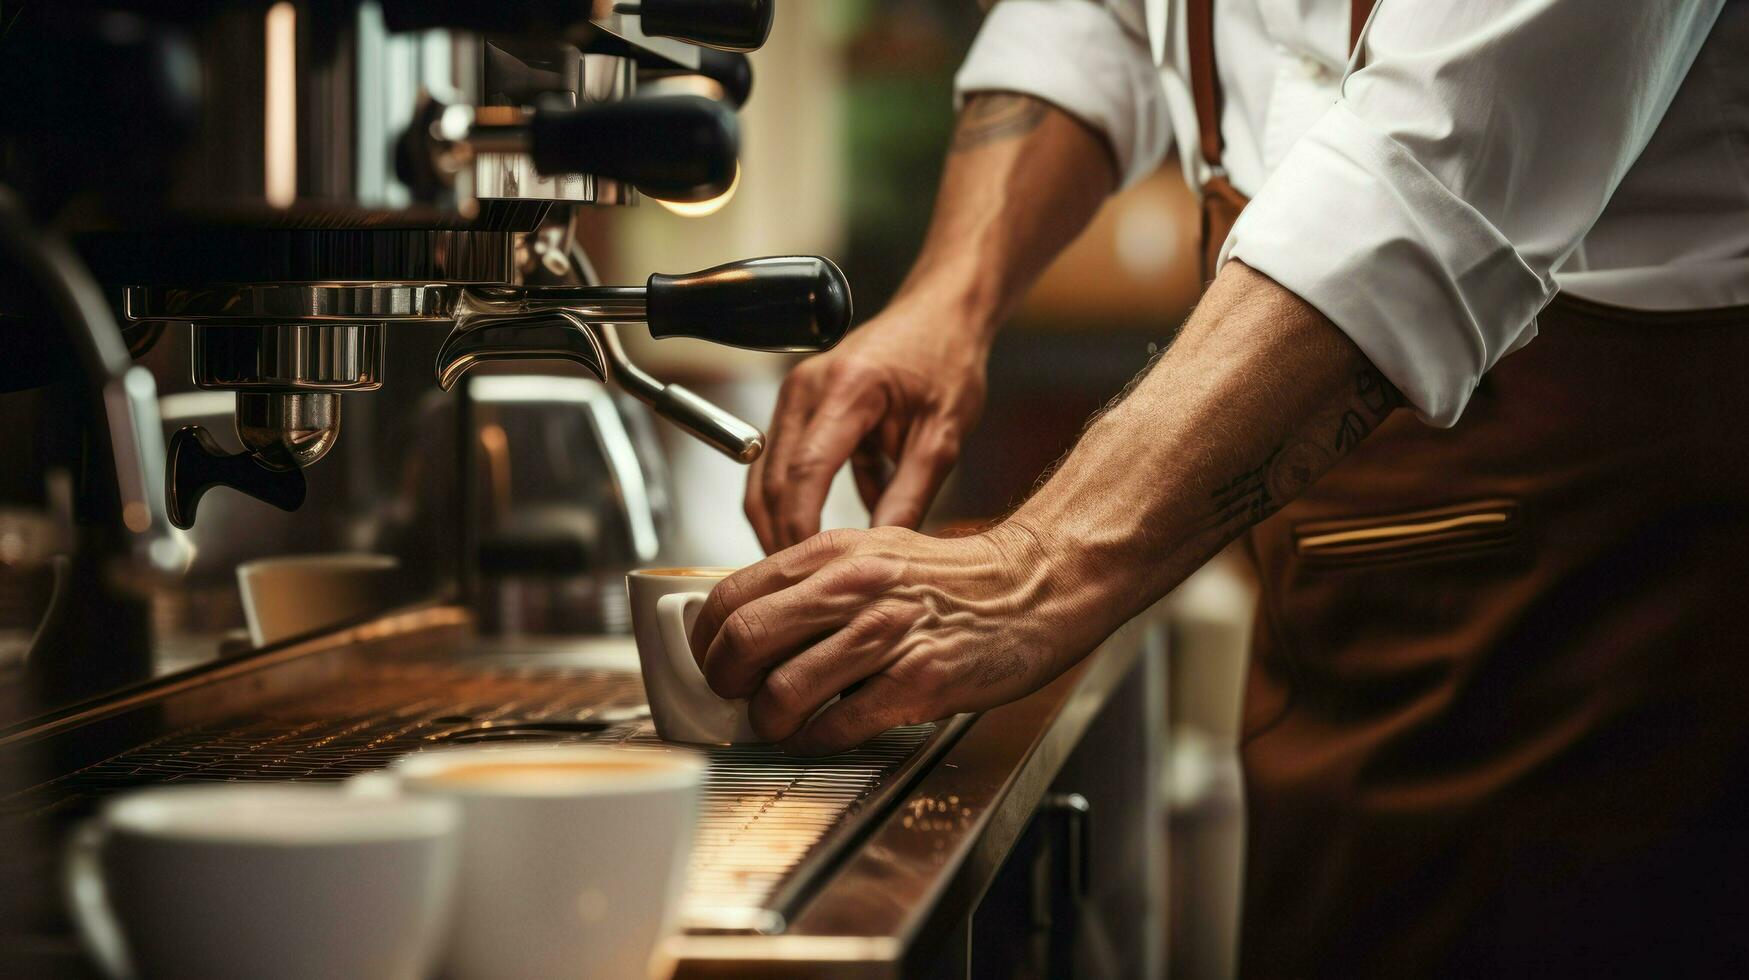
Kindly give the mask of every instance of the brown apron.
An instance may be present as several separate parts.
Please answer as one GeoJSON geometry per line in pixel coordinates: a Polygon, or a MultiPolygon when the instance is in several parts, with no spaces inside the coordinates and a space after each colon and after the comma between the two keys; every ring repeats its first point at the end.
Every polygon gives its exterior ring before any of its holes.
{"type": "MultiPolygon", "coordinates": [[[[1252,532],[1263,593],[1246,709],[1245,760],[1250,828],[1241,967],[1247,977],[1749,976],[1749,645],[1741,612],[1749,598],[1749,307],[1672,313],[1635,312],[1562,296],[1540,316],[1540,336],[1485,377],[1458,426],[1442,431],[1401,410],[1302,497],[1252,532]]],[[[1190,0],[1191,70],[1206,157],[1218,166],[1220,146],[1210,0],[1190,0]]],[[[1215,255],[1245,200],[1219,177],[1203,198],[1207,254],[1215,255]]],[[[1370,4],[1357,0],[1356,30],[1370,4]]]]}

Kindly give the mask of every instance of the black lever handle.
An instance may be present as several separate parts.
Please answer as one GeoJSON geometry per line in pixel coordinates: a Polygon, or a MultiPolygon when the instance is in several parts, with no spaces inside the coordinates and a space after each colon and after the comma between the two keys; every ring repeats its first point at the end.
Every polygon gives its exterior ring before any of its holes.
{"type": "Polygon", "coordinates": [[[653,337],[691,337],[737,347],[769,351],[822,351],[832,347],[848,332],[853,312],[851,293],[843,273],[830,260],[815,256],[784,256],[738,261],[688,275],[651,275],[646,286],[647,322],[653,337]]]}
{"type": "Polygon", "coordinates": [[[616,12],[639,15],[641,30],[647,35],[666,37],[721,50],[743,52],[756,50],[765,43],[771,30],[774,14],[774,0],[642,0],[614,5],[616,12]]]}
{"type": "Polygon", "coordinates": [[[712,79],[722,88],[725,99],[738,108],[744,106],[750,97],[753,85],[753,74],[750,59],[739,53],[707,48],[700,51],[700,64],[697,74],[712,79]]]}
{"type": "Polygon", "coordinates": [[[628,182],[650,196],[675,201],[703,201],[720,195],[731,186],[736,172],[739,147],[738,122],[732,110],[722,103],[698,96],[670,96],[636,99],[565,109],[543,108],[535,112],[529,125],[530,152],[537,170],[544,174],[585,173],[628,182]]]}
{"type": "Polygon", "coordinates": [[[674,66],[642,66],[639,70],[639,81],[688,76],[704,77],[716,83],[721,91],[721,98],[738,109],[744,106],[750,97],[754,79],[751,63],[746,55],[703,47],[699,52],[699,65],[695,68],[682,68],[674,66]]]}
{"type": "Polygon", "coordinates": [[[167,468],[166,479],[168,514],[173,525],[184,530],[192,527],[199,502],[206,492],[216,486],[226,486],[286,511],[294,511],[304,503],[307,489],[303,471],[295,467],[284,470],[269,468],[250,453],[227,454],[204,428],[192,426],[182,428],[172,435],[167,448],[167,468]]]}
{"type": "Polygon", "coordinates": [[[535,38],[554,38],[587,23],[598,4],[589,0],[498,0],[488,3],[477,0],[380,0],[384,24],[392,32],[424,31],[436,28],[535,38]]]}

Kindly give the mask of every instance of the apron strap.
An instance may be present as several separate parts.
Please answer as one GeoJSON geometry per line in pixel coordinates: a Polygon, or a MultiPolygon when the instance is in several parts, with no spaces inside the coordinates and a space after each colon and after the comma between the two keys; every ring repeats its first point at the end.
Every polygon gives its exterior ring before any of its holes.
{"type": "Polygon", "coordinates": [[[1213,28],[1213,0],[1188,0],[1186,21],[1191,89],[1198,123],[1201,156],[1205,165],[1216,173],[1220,172],[1223,143],[1220,130],[1221,93],[1215,63],[1213,28]]]}
{"type": "MultiPolygon", "coordinates": [[[[1197,116],[1202,160],[1214,176],[1224,173],[1222,163],[1223,142],[1220,128],[1222,97],[1216,60],[1213,28],[1215,0],[1187,0],[1186,20],[1190,81],[1197,116]]],[[[1376,0],[1351,0],[1350,52],[1355,48],[1376,0]]]]}

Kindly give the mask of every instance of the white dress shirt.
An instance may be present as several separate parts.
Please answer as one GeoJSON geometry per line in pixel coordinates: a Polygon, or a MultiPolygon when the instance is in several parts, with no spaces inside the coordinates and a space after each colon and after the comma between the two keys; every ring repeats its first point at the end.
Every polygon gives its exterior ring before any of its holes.
{"type": "MultiPolygon", "coordinates": [[[[1219,0],[1215,20],[1217,63],[1223,89],[1223,162],[1234,187],[1253,198],[1221,252],[1265,273],[1331,317],[1430,423],[1452,425],[1485,371],[1536,335],[1536,316],[1560,288],[1588,299],[1649,310],[1749,305],[1749,0],[1380,0],[1352,62],[1348,53],[1350,0],[1219,0]]],[[[956,80],[957,93],[1000,89],[1031,94],[1057,105],[1106,135],[1127,185],[1153,171],[1176,141],[1193,185],[1204,176],[1190,92],[1183,0],[1003,0],[995,5],[956,80]]]]}

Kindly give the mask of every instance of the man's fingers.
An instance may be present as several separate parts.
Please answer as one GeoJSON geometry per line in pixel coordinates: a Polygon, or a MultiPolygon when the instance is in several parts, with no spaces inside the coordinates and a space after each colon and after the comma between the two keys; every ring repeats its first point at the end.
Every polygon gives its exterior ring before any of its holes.
{"type": "Polygon", "coordinates": [[[899,607],[878,602],[855,613],[845,627],[769,670],[751,698],[750,717],[755,734],[768,741],[781,741],[793,735],[820,707],[866,678],[879,673],[900,655],[900,639],[910,626],[899,607]]]}
{"type": "Polygon", "coordinates": [[[810,364],[804,364],[792,371],[780,390],[767,436],[766,449],[759,461],[759,481],[756,495],[753,486],[749,486],[747,503],[749,508],[757,507],[762,510],[769,538],[761,537],[762,544],[769,555],[790,543],[781,541],[777,533],[776,521],[787,459],[803,436],[817,404],[814,370],[810,364]]]}
{"type": "Polygon", "coordinates": [[[770,554],[774,547],[769,510],[765,503],[763,479],[767,456],[763,454],[749,466],[744,497],[744,512],[765,554],[770,554]]]}
{"type": "Polygon", "coordinates": [[[734,572],[714,588],[701,609],[690,636],[694,656],[703,664],[706,653],[723,625],[737,609],[761,597],[786,589],[807,578],[827,563],[849,552],[854,545],[856,531],[833,531],[809,539],[798,546],[781,550],[764,560],[734,572]]]}
{"type": "Polygon", "coordinates": [[[833,478],[851,456],[852,451],[880,421],[886,410],[885,396],[877,390],[870,389],[850,403],[836,401],[823,405],[814,415],[795,449],[780,463],[787,468],[782,474],[767,473],[768,486],[774,478],[782,482],[774,523],[778,539],[788,546],[818,533],[821,511],[833,478]]]}
{"type": "Polygon", "coordinates": [[[754,695],[767,671],[845,625],[899,578],[900,566],[881,559],[852,557],[826,563],[818,572],[789,587],[745,602],[729,614],[707,647],[702,666],[707,682],[720,696],[736,698],[754,695]]]}
{"type": "Polygon", "coordinates": [[[913,429],[902,450],[897,469],[871,516],[871,526],[894,525],[914,529],[920,524],[932,501],[957,460],[960,441],[941,424],[925,424],[913,429]]]}
{"type": "Polygon", "coordinates": [[[783,749],[793,754],[805,756],[831,755],[851,749],[895,726],[931,720],[926,709],[912,703],[915,695],[885,673],[872,676],[855,691],[821,711],[805,723],[799,731],[781,744],[783,749]]]}
{"type": "Polygon", "coordinates": [[[860,499],[872,515],[891,478],[890,465],[876,442],[876,437],[871,432],[851,455],[852,472],[860,499]]]}

